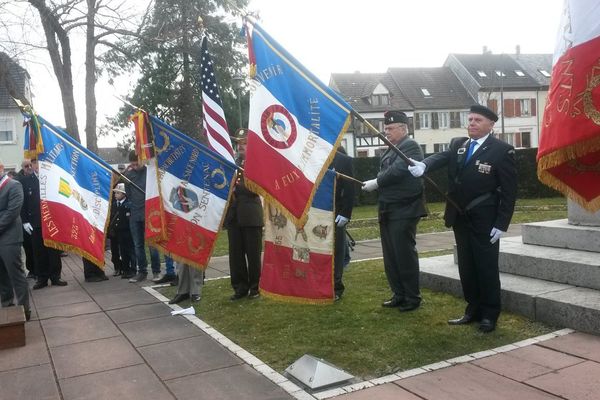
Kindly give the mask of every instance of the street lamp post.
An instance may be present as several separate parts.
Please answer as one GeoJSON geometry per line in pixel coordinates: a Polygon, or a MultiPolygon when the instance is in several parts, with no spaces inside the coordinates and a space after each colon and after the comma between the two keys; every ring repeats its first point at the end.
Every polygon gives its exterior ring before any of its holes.
{"type": "Polygon", "coordinates": [[[234,88],[236,89],[236,94],[238,106],[238,120],[239,124],[238,128],[242,128],[243,127],[242,122],[241,99],[242,85],[245,79],[243,76],[239,75],[235,75],[232,79],[234,84],[234,88]]]}

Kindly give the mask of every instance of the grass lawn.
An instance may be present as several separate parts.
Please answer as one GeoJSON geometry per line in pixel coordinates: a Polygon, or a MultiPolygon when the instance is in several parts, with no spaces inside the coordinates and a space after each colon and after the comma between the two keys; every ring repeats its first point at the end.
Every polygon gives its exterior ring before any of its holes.
{"type": "MultiPolygon", "coordinates": [[[[226,336],[280,372],[301,356],[307,353],[327,360],[357,376],[368,379],[491,348],[550,332],[552,328],[514,314],[502,313],[497,330],[490,334],[479,333],[476,324],[456,327],[447,325],[446,319],[460,316],[464,309],[464,301],[446,294],[423,290],[424,305],[416,311],[405,313],[381,307],[381,302],[389,298],[390,294],[381,261],[366,261],[351,264],[343,277],[347,290],[342,300],[331,305],[302,305],[285,303],[263,298],[233,302],[228,299],[232,292],[228,278],[210,281],[204,287],[201,301],[196,308],[197,315],[226,336]]],[[[166,288],[162,293],[171,298],[175,293],[174,288],[166,288]]],[[[439,251],[428,255],[440,255],[439,251]]]]}

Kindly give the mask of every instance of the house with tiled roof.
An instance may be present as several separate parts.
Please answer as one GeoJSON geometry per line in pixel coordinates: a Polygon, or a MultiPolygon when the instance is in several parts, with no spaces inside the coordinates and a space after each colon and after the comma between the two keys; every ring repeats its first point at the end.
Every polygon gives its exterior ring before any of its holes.
{"type": "MultiPolygon", "coordinates": [[[[380,131],[383,131],[383,113],[388,110],[400,110],[406,113],[409,118],[409,134],[419,142],[426,154],[446,149],[452,137],[465,135],[466,117],[468,109],[475,101],[464,88],[448,67],[437,68],[391,68],[385,73],[364,74],[359,72],[348,74],[332,73],[329,85],[346,99],[352,107],[380,131]]],[[[375,156],[381,154],[387,147],[379,138],[355,120],[344,140],[348,153],[357,157],[375,156]]]]}
{"type": "Polygon", "coordinates": [[[4,53],[0,53],[0,55],[8,67],[7,76],[3,76],[0,80],[0,156],[7,170],[19,170],[23,155],[23,128],[22,124],[23,120],[21,113],[10,95],[7,85],[9,81],[16,93],[20,93],[27,101],[31,101],[30,82],[30,77],[27,71],[4,53]]]}
{"type": "Polygon", "coordinates": [[[443,65],[450,68],[467,91],[481,104],[486,105],[498,113],[500,118],[494,129],[499,138],[517,147],[537,147],[543,111],[548,90],[551,71],[551,54],[521,54],[517,46],[517,52],[513,54],[492,54],[488,51],[481,54],[450,54],[443,65]]]}

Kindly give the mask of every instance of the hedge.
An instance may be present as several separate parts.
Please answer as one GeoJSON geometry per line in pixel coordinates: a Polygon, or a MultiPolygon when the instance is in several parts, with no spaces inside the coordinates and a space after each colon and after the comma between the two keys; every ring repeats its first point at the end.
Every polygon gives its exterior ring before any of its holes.
{"type": "MultiPolygon", "coordinates": [[[[516,160],[518,175],[518,198],[532,198],[561,197],[560,193],[541,183],[537,178],[537,169],[536,160],[537,148],[516,149],[516,160]]],[[[379,170],[380,157],[372,157],[368,158],[353,158],[354,174],[355,178],[363,181],[374,178],[379,170]]],[[[376,204],[377,200],[377,192],[367,193],[361,190],[357,190],[357,194],[355,202],[356,205],[365,205],[376,204]]],[[[444,193],[447,189],[447,170],[443,168],[428,175],[438,186],[444,193]]],[[[429,184],[425,183],[427,202],[439,202],[444,201],[443,196],[429,184]]]]}

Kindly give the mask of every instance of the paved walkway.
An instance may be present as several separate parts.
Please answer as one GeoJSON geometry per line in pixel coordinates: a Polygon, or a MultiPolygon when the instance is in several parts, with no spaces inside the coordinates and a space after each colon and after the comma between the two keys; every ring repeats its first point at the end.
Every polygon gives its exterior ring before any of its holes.
{"type": "MultiPolygon", "coordinates": [[[[169,307],[151,294],[152,290],[117,278],[98,283],[84,283],[81,261],[71,256],[63,258],[63,276],[70,284],[66,287],[50,287],[32,292],[33,319],[26,324],[27,346],[0,351],[0,400],[79,399],[304,399],[335,397],[339,399],[561,399],[598,399],[600,391],[600,338],[568,330],[486,352],[470,355],[369,381],[310,395],[194,317],[171,316],[169,307]]],[[[453,245],[452,233],[419,235],[417,242],[420,251],[446,249],[453,245]]],[[[355,260],[380,257],[381,251],[376,240],[358,244],[353,255],[355,260]]],[[[216,257],[211,263],[207,277],[217,277],[228,274],[227,257],[216,257]]],[[[517,226],[508,234],[520,234],[517,226]]]]}

